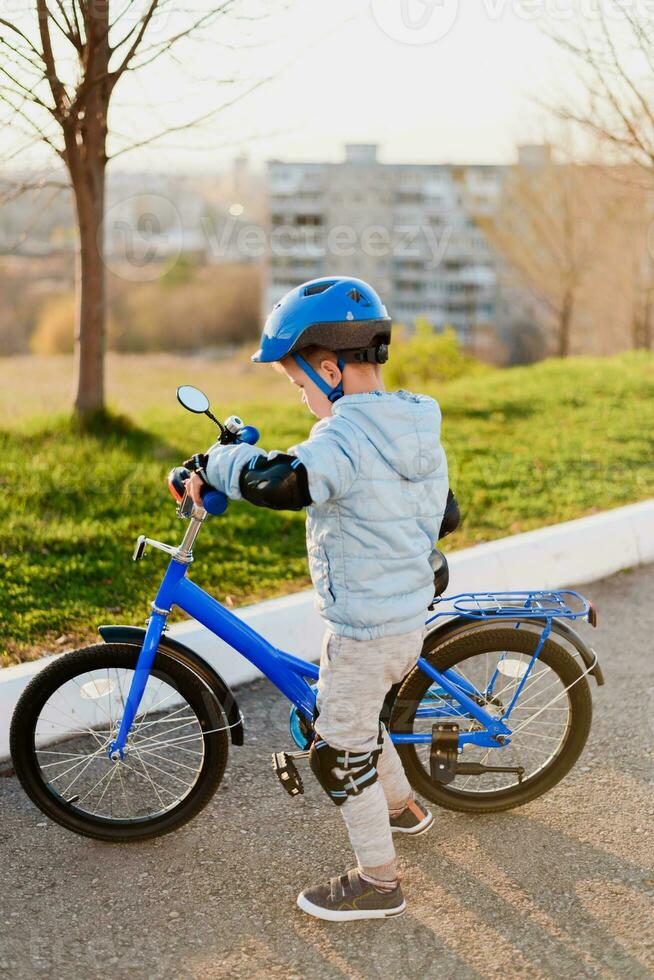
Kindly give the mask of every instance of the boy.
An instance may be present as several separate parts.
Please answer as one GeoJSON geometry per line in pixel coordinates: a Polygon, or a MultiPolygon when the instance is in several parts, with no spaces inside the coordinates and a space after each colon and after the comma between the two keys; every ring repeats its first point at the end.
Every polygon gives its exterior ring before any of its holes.
{"type": "Polygon", "coordinates": [[[206,485],[263,507],[298,510],[307,506],[307,551],[319,609],[326,623],[317,693],[315,735],[308,758],[315,776],[343,815],[358,863],[356,869],[301,893],[297,905],[307,913],[333,921],[394,916],[406,910],[395,862],[392,832],[419,834],[430,828],[434,818],[414,797],[397,753],[379,717],[386,693],[413,668],[421,652],[426,611],[434,593],[430,555],[437,540],[448,498],[447,462],[440,441],[440,410],[434,399],[405,392],[386,393],[381,378],[381,364],[387,360],[391,323],[383,303],[371,287],[358,279],[335,277],[311,281],[288,292],[274,308],[265,325],[260,348],[252,360],[277,365],[302,392],[302,401],[319,420],[307,440],[283,453],[270,453],[246,444],[212,447],[186,486],[198,506],[206,485]]]}

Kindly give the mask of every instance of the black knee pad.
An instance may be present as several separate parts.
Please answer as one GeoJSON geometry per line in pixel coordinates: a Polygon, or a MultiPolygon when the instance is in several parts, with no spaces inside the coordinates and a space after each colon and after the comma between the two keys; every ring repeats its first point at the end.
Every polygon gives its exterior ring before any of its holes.
{"type": "Polygon", "coordinates": [[[377,781],[378,777],[376,766],[380,748],[367,753],[359,753],[333,748],[318,736],[312,744],[309,755],[310,766],[318,781],[335,805],[340,806],[350,797],[359,795],[363,790],[377,781]]]}

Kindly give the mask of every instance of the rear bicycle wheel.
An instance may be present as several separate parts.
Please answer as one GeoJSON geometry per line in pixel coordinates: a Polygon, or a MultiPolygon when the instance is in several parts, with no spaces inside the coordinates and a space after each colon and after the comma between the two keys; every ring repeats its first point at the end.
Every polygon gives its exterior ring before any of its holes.
{"type": "MultiPolygon", "coordinates": [[[[459,756],[460,763],[475,762],[487,766],[523,767],[524,773],[521,782],[516,773],[484,773],[480,775],[458,775],[448,784],[430,778],[430,744],[399,744],[397,748],[409,780],[418,793],[444,808],[473,813],[492,812],[517,807],[544,794],[566,776],[581,754],[589,733],[592,717],[592,700],[587,680],[575,658],[550,638],[544,644],[507,722],[513,733],[509,744],[490,748],[468,745],[459,756]]],[[[484,709],[499,718],[507,708],[535,652],[540,636],[529,630],[475,626],[460,635],[440,637],[437,632],[426,637],[422,656],[440,672],[451,671],[475,686],[484,709]]],[[[417,666],[405,679],[394,703],[390,719],[390,732],[431,734],[432,725],[442,721],[458,724],[461,732],[479,730],[481,725],[417,666]]]]}
{"type": "Polygon", "coordinates": [[[132,725],[122,760],[110,760],[107,750],[117,733],[139,652],[132,644],[100,644],[62,656],[38,674],[27,687],[15,708],[10,734],[12,761],[20,782],[32,801],[49,817],[71,831],[100,840],[118,842],[148,839],[174,830],[192,818],[206,805],[218,786],[224,772],[228,751],[227,723],[219,704],[191,669],[161,651],[156,655],[139,710],[132,725]]]}

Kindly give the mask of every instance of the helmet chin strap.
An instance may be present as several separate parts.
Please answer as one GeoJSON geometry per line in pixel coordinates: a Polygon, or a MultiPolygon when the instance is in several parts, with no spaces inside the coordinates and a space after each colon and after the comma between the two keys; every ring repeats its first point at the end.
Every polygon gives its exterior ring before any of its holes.
{"type": "Polygon", "coordinates": [[[341,379],[336,386],[331,387],[313,367],[309,364],[307,360],[297,353],[292,353],[292,357],[296,363],[313,382],[326,396],[332,404],[344,396],[342,374],[346,363],[340,356],[337,360],[337,365],[341,373],[341,379]]]}

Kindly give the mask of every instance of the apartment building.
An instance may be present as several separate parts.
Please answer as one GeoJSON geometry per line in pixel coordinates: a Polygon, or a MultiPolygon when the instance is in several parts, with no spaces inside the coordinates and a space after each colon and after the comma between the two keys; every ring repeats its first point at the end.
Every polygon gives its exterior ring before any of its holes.
{"type": "Polygon", "coordinates": [[[313,277],[349,273],[371,282],[383,296],[395,321],[413,327],[417,317],[425,317],[438,330],[449,324],[456,329],[463,344],[473,347],[476,338],[494,328],[498,307],[498,259],[489,246],[474,217],[493,213],[499,199],[505,168],[498,166],[464,165],[380,164],[376,144],[354,144],[345,147],[345,160],[340,163],[296,163],[269,161],[267,174],[270,250],[264,303],[268,310],[287,289],[313,277]]]}

